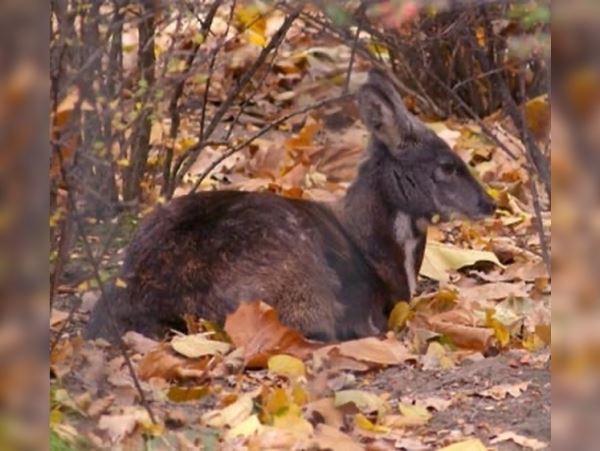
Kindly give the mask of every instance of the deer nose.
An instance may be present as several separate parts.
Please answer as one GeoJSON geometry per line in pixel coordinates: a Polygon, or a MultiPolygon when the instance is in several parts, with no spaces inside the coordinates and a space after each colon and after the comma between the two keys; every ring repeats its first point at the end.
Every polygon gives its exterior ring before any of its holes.
{"type": "Polygon", "coordinates": [[[478,206],[481,212],[486,215],[490,215],[494,213],[496,208],[496,204],[494,200],[489,196],[485,196],[479,200],[479,202],[478,206]]]}

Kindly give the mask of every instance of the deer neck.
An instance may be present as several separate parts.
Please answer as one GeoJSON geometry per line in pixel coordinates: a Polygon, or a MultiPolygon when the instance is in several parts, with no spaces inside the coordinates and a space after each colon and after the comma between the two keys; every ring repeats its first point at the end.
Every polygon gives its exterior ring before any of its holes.
{"type": "Polygon", "coordinates": [[[379,187],[377,175],[379,171],[377,159],[371,158],[360,166],[357,177],[338,206],[338,213],[342,222],[357,244],[375,268],[379,276],[388,286],[395,298],[410,298],[415,292],[418,272],[422,256],[422,246],[426,237],[427,221],[421,218],[415,218],[391,204],[379,187]]]}

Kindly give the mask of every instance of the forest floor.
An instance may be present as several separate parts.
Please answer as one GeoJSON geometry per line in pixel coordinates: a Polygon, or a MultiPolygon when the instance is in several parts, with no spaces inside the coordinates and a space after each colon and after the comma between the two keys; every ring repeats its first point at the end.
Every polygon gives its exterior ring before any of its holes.
{"type": "MultiPolygon", "coordinates": [[[[158,171],[147,177],[140,209],[126,212],[110,222],[85,221],[74,240],[51,311],[51,449],[242,449],[423,450],[548,449],[550,445],[550,305],[551,279],[544,262],[539,227],[550,237],[549,201],[541,193],[542,217],[536,217],[525,151],[513,126],[500,113],[479,122],[454,119],[427,124],[470,166],[499,206],[495,216],[479,221],[456,220],[431,226],[417,297],[392,312],[389,334],[326,346],[315,345],[279,323],[267,306],[254,302],[229,317],[224,331],[193,318],[187,328],[161,341],[131,333],[124,334],[124,350],[103,340],[85,341],[81,332],[99,295],[98,277],[103,284],[115,283],[128,241],[143,216],[161,200],[158,171]],[[517,158],[511,158],[481,129],[482,122],[517,158]],[[98,275],[89,263],[89,250],[100,265],[98,275]]],[[[283,196],[327,202],[343,195],[355,172],[368,138],[353,101],[299,113],[223,161],[199,186],[200,190],[227,189],[274,192],[283,196]]],[[[325,74],[346,74],[351,49],[315,34],[312,50],[298,53],[293,45],[304,42],[304,29],[296,27],[291,49],[283,49],[252,99],[235,119],[239,125],[230,139],[237,144],[280,116],[338,92],[341,83],[322,83],[325,74]]],[[[228,78],[256,59],[261,47],[233,40],[221,65],[232,65],[228,78]]],[[[152,161],[157,161],[167,139],[168,122],[157,120],[152,129],[152,161]]],[[[183,150],[193,145],[199,118],[193,115],[182,122],[183,132],[175,146],[183,150]]],[[[201,174],[224,149],[207,146],[190,169],[190,174],[201,174]]],[[[219,106],[232,79],[221,79],[212,87],[207,117],[219,106]]],[[[368,64],[357,58],[349,85],[353,89],[365,80],[368,64]]],[[[539,98],[524,112],[545,118],[550,113],[547,98],[539,98]]],[[[187,109],[202,99],[204,82],[190,83],[187,109]]],[[[176,195],[187,193],[194,181],[192,176],[177,187],[176,195]]]]}

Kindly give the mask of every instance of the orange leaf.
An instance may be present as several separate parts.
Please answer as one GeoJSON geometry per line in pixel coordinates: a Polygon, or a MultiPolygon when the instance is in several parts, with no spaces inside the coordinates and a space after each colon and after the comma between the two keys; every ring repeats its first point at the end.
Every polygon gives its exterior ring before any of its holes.
{"type": "Polygon", "coordinates": [[[198,359],[189,359],[179,356],[172,349],[170,344],[164,343],[158,347],[146,354],[140,362],[137,369],[139,377],[144,380],[156,377],[168,380],[178,379],[201,378],[204,376],[207,363],[210,357],[206,357],[198,359]]]}
{"type": "Polygon", "coordinates": [[[457,310],[452,310],[426,319],[429,328],[435,332],[448,336],[458,347],[482,351],[487,349],[491,344],[491,340],[494,336],[494,331],[488,328],[476,327],[469,322],[468,313],[457,310]]]}
{"type": "Polygon", "coordinates": [[[225,330],[235,346],[244,348],[244,359],[246,367],[255,368],[266,367],[269,357],[278,354],[288,354],[303,359],[309,356],[312,351],[322,346],[320,343],[309,341],[298,332],[285,326],[279,321],[277,313],[271,306],[259,301],[241,304],[238,309],[227,317],[225,324],[225,330]]]}

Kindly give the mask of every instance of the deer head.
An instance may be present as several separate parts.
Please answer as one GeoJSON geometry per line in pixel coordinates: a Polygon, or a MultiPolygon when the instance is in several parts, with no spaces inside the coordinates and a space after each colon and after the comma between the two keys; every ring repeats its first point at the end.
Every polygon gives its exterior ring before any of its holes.
{"type": "Polygon", "coordinates": [[[408,112],[396,88],[385,74],[377,70],[371,70],[367,81],[356,94],[362,120],[372,135],[370,147],[372,152],[381,153],[377,175],[382,193],[386,199],[395,208],[416,219],[421,218],[430,220],[434,215],[439,215],[444,220],[455,214],[476,218],[494,213],[495,203],[475,178],[466,164],[451,150],[447,144],[417,118],[408,112]]]}

